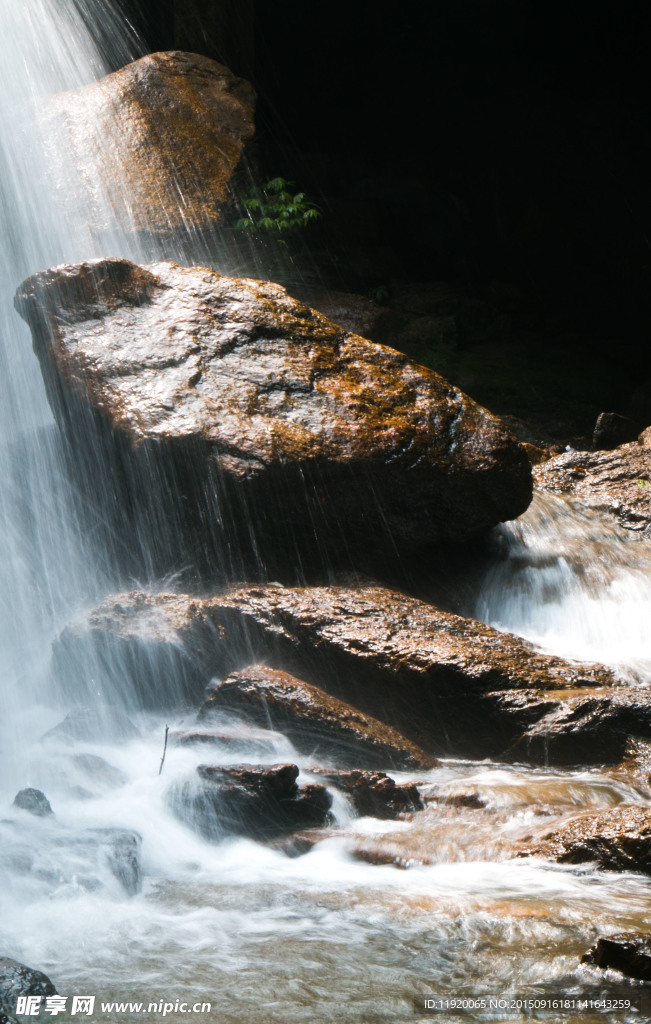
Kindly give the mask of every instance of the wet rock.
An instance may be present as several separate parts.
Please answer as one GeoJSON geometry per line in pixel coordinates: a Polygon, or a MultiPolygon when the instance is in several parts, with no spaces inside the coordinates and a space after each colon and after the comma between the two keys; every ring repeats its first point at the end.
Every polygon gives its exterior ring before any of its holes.
{"type": "Polygon", "coordinates": [[[169,737],[169,745],[182,746],[215,746],[229,754],[235,753],[267,757],[273,754],[277,744],[283,741],[283,737],[268,730],[262,729],[256,729],[243,724],[236,727],[202,728],[195,728],[184,731],[170,732],[169,737]]]}
{"type": "Polygon", "coordinates": [[[141,838],[137,833],[127,829],[111,828],[88,829],[83,835],[84,839],[89,838],[92,843],[96,841],[109,869],[128,895],[132,896],[138,893],[142,887],[142,874],[140,858],[141,838]]]}
{"type": "Polygon", "coordinates": [[[254,564],[299,564],[303,554],[321,567],[329,561],[374,559],[377,564],[434,543],[478,536],[500,521],[518,516],[532,500],[531,469],[525,452],[499,420],[440,377],[404,355],[347,332],[270,282],[229,278],[208,270],[161,263],[144,267],[113,259],[62,267],[29,277],[16,294],[16,308],[30,325],[55,415],[68,434],[78,471],[96,493],[98,449],[112,466],[111,489],[101,498],[108,515],[117,516],[115,486],[124,492],[118,508],[131,517],[122,529],[147,529],[157,539],[152,549],[166,565],[180,561],[179,545],[209,546],[211,570],[224,565],[226,547],[254,564]]]}
{"type": "Polygon", "coordinates": [[[637,439],[638,429],[634,421],[627,417],[611,412],[601,412],[598,417],[595,426],[592,439],[594,448],[598,450],[609,450],[637,439]]]}
{"type": "Polygon", "coordinates": [[[177,51],[148,55],[79,90],[62,93],[41,103],[42,134],[56,151],[50,164],[65,169],[66,180],[53,182],[59,204],[75,225],[83,217],[95,234],[107,236],[116,231],[157,237],[158,242],[176,234],[181,242],[192,233],[208,234],[220,220],[221,210],[228,197],[228,183],[239,162],[244,145],[253,136],[255,92],[250,84],[206,57],[177,51]]]}
{"type": "Polygon", "coordinates": [[[323,779],[327,784],[344,791],[351,800],[356,812],[361,816],[367,816],[382,819],[395,819],[401,815],[424,809],[417,786],[413,783],[399,784],[382,772],[363,771],[359,770],[342,771],[313,767],[309,771],[323,779]]]}
{"type": "Polygon", "coordinates": [[[610,774],[615,778],[623,780],[627,783],[634,786],[641,795],[651,798],[651,742],[631,738],[627,743],[621,763],[611,770],[610,774]]]}
{"type": "Polygon", "coordinates": [[[605,969],[614,969],[631,978],[643,981],[651,981],[651,935],[643,935],[636,933],[620,933],[612,936],[600,938],[597,942],[582,958],[581,962],[605,969]]]}
{"type": "Polygon", "coordinates": [[[224,712],[235,714],[261,727],[268,726],[286,735],[299,752],[327,757],[338,764],[359,767],[392,767],[396,769],[425,769],[434,767],[438,762],[395,730],[320,689],[283,672],[261,665],[256,665],[230,675],[215,687],[199,713],[199,721],[224,712]]]}
{"type": "Polygon", "coordinates": [[[41,972],[26,966],[19,962],[8,957],[0,957],[0,1020],[6,1014],[5,1020],[13,1021],[16,1010],[17,999],[22,996],[38,996],[45,997],[57,994],[57,990],[49,978],[41,972]]]}
{"type": "Polygon", "coordinates": [[[640,688],[605,687],[575,692],[543,693],[533,690],[497,692],[489,695],[488,701],[498,715],[510,716],[514,725],[519,722],[523,732],[505,753],[511,760],[563,767],[582,765],[614,765],[622,760],[631,737],[651,738],[651,703],[646,690],[640,688]]]}
{"type": "Polygon", "coordinates": [[[76,740],[94,742],[125,742],[139,737],[140,733],[125,713],[114,707],[81,707],[71,710],[64,720],[44,734],[43,740],[58,740],[65,741],[76,740]]]}
{"type": "Polygon", "coordinates": [[[616,871],[632,871],[651,874],[651,809],[645,806],[618,807],[611,807],[607,812],[591,813],[573,818],[552,832],[545,835],[521,852],[521,856],[531,855],[544,857],[568,864],[594,863],[602,869],[616,871]]]}
{"type": "Polygon", "coordinates": [[[100,792],[104,792],[119,788],[127,783],[128,777],[125,773],[99,756],[86,753],[70,755],[69,760],[71,766],[74,770],[83,774],[90,782],[94,783],[100,792]]]}
{"type": "Polygon", "coordinates": [[[248,836],[255,839],[267,839],[282,836],[302,828],[308,828],[323,825],[328,821],[331,798],[324,786],[314,785],[297,786],[298,767],[291,764],[245,765],[227,767],[200,765],[194,779],[174,788],[171,794],[172,807],[177,816],[209,839],[220,839],[227,835],[248,836]]]}
{"type": "Polygon", "coordinates": [[[34,788],[26,788],[18,792],[13,802],[14,806],[26,811],[38,817],[43,817],[52,816],[54,813],[48,799],[42,791],[34,788]]]}
{"type": "MultiPolygon", "coordinates": [[[[398,730],[429,753],[449,752],[477,757],[498,755],[511,747],[526,727],[522,717],[503,707],[498,694],[507,689],[554,691],[615,684],[613,673],[598,666],[578,663],[537,653],[527,642],[470,619],[444,612],[418,600],[380,586],[292,588],[273,585],[235,587],[215,597],[200,599],[180,594],[151,594],[135,592],[110,598],[63,634],[58,645],[64,670],[69,673],[75,660],[84,661],[87,645],[112,650],[118,637],[123,645],[162,641],[190,654],[197,642],[201,664],[211,663],[210,676],[222,676],[256,660],[289,672],[398,730]]],[[[528,725],[545,715],[545,706],[529,710],[528,725]]],[[[548,711],[556,707],[554,695],[547,702],[548,711]]]]}
{"type": "Polygon", "coordinates": [[[480,810],[487,807],[487,801],[478,794],[479,793],[463,793],[448,795],[433,794],[426,797],[426,802],[431,803],[437,803],[457,809],[463,809],[480,810]]]}
{"type": "Polygon", "coordinates": [[[534,468],[534,478],[537,486],[553,493],[573,496],[580,499],[592,508],[609,513],[615,517],[620,526],[640,537],[651,537],[651,446],[638,441],[619,446],[611,451],[570,451],[557,456],[534,468]]]}

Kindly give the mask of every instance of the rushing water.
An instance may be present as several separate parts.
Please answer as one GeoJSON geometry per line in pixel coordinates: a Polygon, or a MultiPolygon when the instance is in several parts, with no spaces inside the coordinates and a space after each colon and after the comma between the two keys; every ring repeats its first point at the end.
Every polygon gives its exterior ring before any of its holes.
{"type": "MultiPolygon", "coordinates": [[[[410,1021],[417,992],[451,996],[599,992],[601,980],[577,960],[599,934],[645,926],[651,881],[514,859],[515,841],[582,809],[641,802],[638,792],[604,772],[556,772],[451,761],[423,777],[431,797],[478,793],[484,806],[463,810],[433,800],[420,823],[356,820],[343,798],[334,803],[339,826],[307,855],[295,859],[245,839],[210,845],[169,813],[169,790],[206,758],[205,748],[171,747],[159,775],[165,720],[179,725],[184,710],[134,719],[138,732],[130,741],[41,739],[66,711],[51,702],[48,663],[51,640],[76,611],[116,586],[112,571],[75,519],[57,439],[25,327],[12,310],[13,290],[27,274],[55,263],[101,255],[140,256],[133,239],[114,239],[112,252],[99,251],[92,229],[74,231],[43,185],[49,174],[65,175],[65,164],[52,169],[47,160],[66,160],[41,133],[36,115],[42,96],[89,82],[132,57],[138,46],[124,20],[99,0],[0,0],[1,177],[0,330],[2,337],[0,436],[0,675],[2,692],[0,798],[0,951],[51,974],[61,993],[97,996],[94,1021],[156,1019],[160,1014],[99,1010],[99,1000],[210,1003],[209,1013],[183,1014],[182,1019],[226,1022],[410,1021]],[[130,895],[115,864],[115,829],[136,829],[142,837],[143,891],[130,895]],[[392,850],[426,849],[428,865],[404,869],[361,861],[360,850],[388,843],[392,850]],[[46,790],[56,816],[40,820],[10,807],[15,792],[26,785],[46,790]]],[[[556,652],[618,664],[640,680],[648,679],[651,661],[645,629],[650,601],[648,545],[629,543],[604,522],[555,499],[539,497],[526,517],[498,531],[500,551],[474,613],[556,652]]],[[[269,761],[293,760],[309,778],[308,766],[282,737],[271,735],[269,761]]],[[[216,747],[209,757],[215,763],[252,759],[216,747]]]]}

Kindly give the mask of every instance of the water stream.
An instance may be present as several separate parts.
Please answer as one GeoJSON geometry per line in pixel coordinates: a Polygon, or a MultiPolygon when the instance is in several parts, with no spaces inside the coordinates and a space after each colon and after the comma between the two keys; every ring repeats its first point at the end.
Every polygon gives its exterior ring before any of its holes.
{"type": "MultiPolygon", "coordinates": [[[[651,880],[513,859],[514,841],[582,809],[641,802],[638,791],[605,771],[562,772],[451,761],[421,778],[434,796],[476,793],[484,805],[475,809],[429,804],[429,864],[405,869],[362,862],[354,851],[366,842],[412,843],[412,823],[355,819],[344,799],[336,801],[337,829],[299,859],[245,839],[210,845],[174,818],[169,809],[169,789],[206,757],[202,749],[172,746],[159,776],[164,723],[180,725],[187,710],[132,717],[138,733],[126,744],[41,738],[67,711],[52,701],[49,659],[52,638],[74,614],[123,584],[77,522],[50,413],[26,329],[11,307],[15,287],[31,272],[57,263],[104,255],[141,256],[133,239],[114,239],[110,253],[89,231],[73,231],[42,185],[53,147],[40,135],[34,111],[46,94],[79,86],[134,58],[139,46],[121,17],[99,0],[0,0],[0,158],[3,228],[0,238],[0,402],[0,670],[3,710],[0,720],[0,951],[47,972],[63,994],[96,995],[95,1021],[157,1019],[162,1014],[99,1010],[99,1001],[211,1003],[210,1011],[170,1015],[213,1022],[408,1021],[420,1019],[411,1005],[418,992],[445,995],[599,992],[600,979],[577,960],[599,934],[645,926],[651,880]],[[135,829],[142,837],[143,889],[128,893],[111,847],[116,829],[135,829]],[[56,816],[38,820],[11,807],[15,792],[26,785],[44,789],[56,816]]],[[[497,556],[470,612],[559,654],[614,663],[641,685],[651,677],[648,629],[651,595],[649,546],[623,537],[606,522],[558,499],[539,497],[525,517],[496,531],[497,556]]],[[[274,736],[269,761],[288,760],[310,768],[283,737],[274,736]]],[[[213,763],[261,759],[214,749],[213,763]]]]}

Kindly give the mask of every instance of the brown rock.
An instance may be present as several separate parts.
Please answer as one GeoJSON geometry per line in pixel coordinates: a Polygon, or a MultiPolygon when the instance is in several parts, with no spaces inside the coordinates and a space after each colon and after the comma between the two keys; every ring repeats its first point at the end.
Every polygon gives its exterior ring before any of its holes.
{"type": "Polygon", "coordinates": [[[265,561],[278,551],[296,562],[303,547],[348,563],[367,552],[384,565],[394,552],[410,552],[437,541],[469,538],[523,512],[531,500],[531,469],[525,452],[499,420],[438,376],[397,352],[346,332],[271,283],[223,277],[212,271],[166,263],[143,268],[122,260],[102,260],[38,273],[23,283],[16,297],[17,309],[30,325],[56,416],[67,430],[81,473],[85,464],[89,486],[97,490],[97,451],[103,447],[114,468],[107,506],[115,506],[115,485],[127,491],[122,501],[161,542],[178,523],[198,533],[201,546],[215,532],[222,538],[213,549],[224,548],[224,531],[265,561]]]}
{"type": "Polygon", "coordinates": [[[199,721],[224,712],[233,713],[260,727],[270,727],[285,734],[300,752],[329,757],[337,763],[358,767],[392,767],[398,769],[426,769],[434,767],[438,762],[395,730],[320,689],[283,672],[261,665],[256,665],[230,675],[217,685],[204,704],[199,714],[199,721]]]}
{"type": "Polygon", "coordinates": [[[521,724],[522,734],[506,753],[511,760],[567,767],[584,764],[617,764],[624,756],[631,736],[651,739],[651,702],[647,690],[641,688],[602,687],[593,689],[541,693],[535,690],[509,691],[489,695],[489,700],[501,714],[512,716],[513,721],[521,724]]]}
{"type": "Polygon", "coordinates": [[[582,958],[582,963],[587,963],[605,969],[614,969],[631,978],[643,981],[651,981],[651,935],[643,935],[636,933],[621,933],[601,938],[597,942],[582,958]]]}
{"type": "Polygon", "coordinates": [[[172,651],[198,694],[212,675],[223,676],[254,659],[287,671],[397,729],[431,753],[447,751],[474,756],[497,755],[508,749],[527,727],[557,705],[556,691],[545,704],[518,716],[500,706],[499,694],[508,689],[553,691],[615,684],[611,671],[538,653],[525,641],[477,622],[438,610],[424,602],[379,586],[291,588],[273,585],[233,588],[218,596],[201,600],[182,595],[134,593],[108,599],[84,619],[66,629],[55,646],[55,664],[63,685],[76,662],[79,672],[99,682],[105,665],[109,675],[117,653],[122,673],[132,678],[132,685],[155,696],[158,666],[169,672],[172,651]]]}
{"type": "Polygon", "coordinates": [[[355,770],[349,771],[337,771],[314,767],[309,770],[322,778],[330,785],[343,790],[350,798],[357,813],[362,816],[367,816],[383,819],[393,819],[405,814],[424,809],[416,784],[399,784],[382,772],[376,772],[355,770]]]}
{"type": "Polygon", "coordinates": [[[299,829],[324,825],[329,820],[330,796],[324,787],[317,785],[298,786],[296,781],[299,774],[298,766],[290,764],[260,765],[243,764],[229,767],[199,765],[195,778],[174,788],[171,795],[172,808],[178,817],[210,839],[220,839],[229,834],[244,835],[257,839],[264,839],[282,836],[299,829]]]}
{"type": "Polygon", "coordinates": [[[114,232],[141,233],[163,239],[169,235],[211,231],[219,221],[222,207],[228,196],[228,182],[237,166],[245,143],[253,137],[255,93],[251,85],[208,57],[175,51],[147,55],[97,82],[47,99],[41,107],[43,137],[56,140],[51,166],[65,168],[66,180],[53,182],[58,201],[74,222],[83,215],[97,234],[114,232]],[[71,182],[71,164],[78,174],[71,182]]]}
{"type": "Polygon", "coordinates": [[[633,871],[651,874],[651,809],[646,806],[612,807],[606,812],[593,813],[575,817],[554,831],[544,836],[520,854],[546,857],[562,863],[577,864],[593,862],[602,869],[616,871],[633,871]]]}
{"type": "Polygon", "coordinates": [[[593,508],[607,512],[614,516],[622,527],[642,537],[651,537],[651,447],[638,441],[623,445],[611,451],[570,451],[555,457],[535,467],[534,478],[537,486],[552,493],[575,496],[593,508]]]}

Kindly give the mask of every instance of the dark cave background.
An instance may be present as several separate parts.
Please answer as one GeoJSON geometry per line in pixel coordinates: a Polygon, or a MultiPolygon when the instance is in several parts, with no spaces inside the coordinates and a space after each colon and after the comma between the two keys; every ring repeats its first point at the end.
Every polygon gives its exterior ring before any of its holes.
{"type": "MultiPolygon", "coordinates": [[[[457,375],[476,383],[516,366],[512,386],[497,387],[496,405],[534,420],[570,420],[573,403],[581,412],[565,432],[589,431],[591,418],[603,408],[628,414],[641,428],[651,421],[651,76],[649,68],[651,5],[639,2],[542,4],[499,0],[374,1],[332,0],[326,5],[284,0],[273,4],[259,0],[124,0],[151,50],[177,48],[206,53],[253,81],[259,95],[255,160],[261,174],[286,176],[319,201],[326,210],[314,242],[329,287],[385,297],[404,313],[405,282],[445,282],[459,312],[455,338],[457,375]]],[[[436,364],[439,340],[433,343],[431,364],[436,364]]]]}

